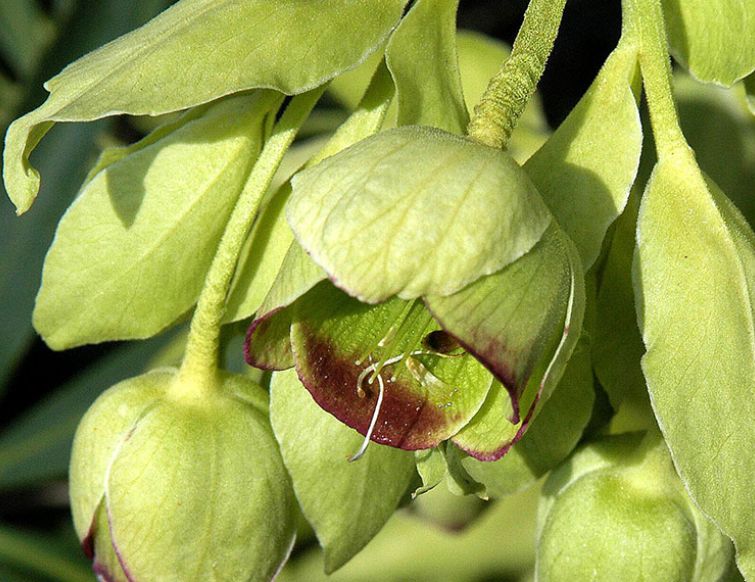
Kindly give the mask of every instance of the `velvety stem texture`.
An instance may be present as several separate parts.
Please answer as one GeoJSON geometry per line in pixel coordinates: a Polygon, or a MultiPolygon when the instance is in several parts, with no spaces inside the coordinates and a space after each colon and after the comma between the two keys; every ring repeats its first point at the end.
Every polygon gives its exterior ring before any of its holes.
{"type": "Polygon", "coordinates": [[[220,331],[228,292],[240,253],[249,230],[254,220],[261,200],[268,189],[285,153],[293,141],[299,129],[324,91],[322,87],[293,98],[273,130],[253,168],[232,213],[212,263],[192,320],[184,359],[179,377],[179,389],[194,392],[212,391],[217,384],[217,373],[220,331]]]}
{"type": "Polygon", "coordinates": [[[531,0],[525,15],[523,24],[517,36],[510,56],[504,63],[499,71],[491,80],[479,103],[475,107],[474,114],[468,126],[468,135],[476,141],[495,148],[506,149],[514,129],[526,106],[535,91],[553,47],[558,32],[566,0],[531,0]]]}
{"type": "Polygon", "coordinates": [[[671,85],[671,67],[663,13],[660,0],[625,0],[624,17],[630,19],[639,32],[640,40],[640,67],[649,108],[654,137],[659,158],[666,158],[672,155],[692,155],[680,127],[671,85]]]}

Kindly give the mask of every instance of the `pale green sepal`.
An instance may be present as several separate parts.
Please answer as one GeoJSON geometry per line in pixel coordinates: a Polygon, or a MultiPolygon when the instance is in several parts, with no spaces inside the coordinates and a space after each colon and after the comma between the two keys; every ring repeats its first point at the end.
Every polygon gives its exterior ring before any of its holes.
{"type": "Polygon", "coordinates": [[[105,500],[111,540],[124,570],[135,580],[228,580],[269,581],[287,556],[292,540],[294,520],[294,502],[287,476],[267,419],[254,404],[233,394],[245,382],[250,392],[262,390],[240,376],[231,387],[224,381],[223,396],[172,399],[169,395],[145,414],[114,456],[105,476],[106,488],[105,500]]]}
{"type": "Polygon", "coordinates": [[[414,454],[393,448],[372,444],[361,459],[350,464],[348,460],[359,448],[363,439],[358,433],[347,427],[317,406],[299,380],[294,369],[274,374],[271,389],[271,421],[299,502],[305,516],[312,525],[325,552],[325,569],[327,573],[335,571],[363,548],[382,527],[395,510],[398,503],[405,493],[415,469],[414,454]]]}
{"type": "Polygon", "coordinates": [[[44,265],[41,287],[34,312],[34,326],[54,350],[109,340],[144,338],[156,334],[179,318],[194,305],[229,215],[242,188],[263,140],[263,127],[268,113],[281,99],[270,91],[225,99],[147,147],[132,149],[130,154],[106,166],[90,180],[61,220],[44,265]]]}
{"type": "Polygon", "coordinates": [[[85,540],[95,519],[95,512],[103,497],[105,485],[103,477],[114,453],[128,433],[148,409],[163,396],[165,387],[173,378],[175,370],[164,369],[154,371],[138,377],[126,380],[114,386],[96,400],[80,422],[73,444],[71,456],[69,489],[74,526],[80,540],[85,540]]]}
{"type": "Polygon", "coordinates": [[[428,296],[425,300],[429,308],[443,328],[455,337],[489,369],[497,378],[480,411],[453,439],[456,444],[476,458],[487,461],[499,459],[522,435],[549,397],[561,376],[580,335],[585,308],[585,288],[580,258],[573,244],[554,221],[533,250],[497,273],[483,278],[449,297],[428,296]]]}
{"type": "Polygon", "coordinates": [[[697,504],[736,543],[738,564],[745,577],[755,577],[755,533],[751,518],[755,513],[755,498],[752,494],[752,478],[755,472],[752,444],[755,440],[755,320],[755,236],[743,217],[713,182],[703,177],[692,156],[682,151],[658,162],[646,190],[640,211],[634,269],[634,285],[642,332],[647,351],[642,363],[654,410],[682,480],[697,504]]]}
{"type": "Polygon", "coordinates": [[[386,60],[396,84],[398,108],[397,125],[420,125],[436,127],[455,134],[463,134],[469,119],[463,97],[456,48],[456,14],[459,0],[418,0],[412,7],[392,35],[386,49],[386,60]]]}
{"type": "Polygon", "coordinates": [[[580,253],[586,271],[598,257],[607,228],[623,210],[637,172],[642,144],[642,131],[636,97],[632,88],[638,72],[636,47],[627,41],[622,41],[614,52],[610,55],[590,88],[567,118],[545,144],[525,163],[524,168],[561,226],[572,239],[580,253]]]}
{"type": "MultiPolygon", "coordinates": [[[[463,91],[467,109],[471,111],[480,100],[491,79],[497,72],[510,53],[510,48],[497,39],[475,31],[467,30],[459,30],[457,36],[457,48],[463,91]]],[[[549,136],[550,131],[543,112],[539,97],[536,93],[529,101],[515,128],[507,150],[518,163],[522,164],[536,151],[540,148],[549,136]]]]}
{"type": "Polygon", "coordinates": [[[594,391],[589,345],[584,333],[569,360],[561,380],[535,420],[519,442],[497,462],[483,462],[471,457],[463,457],[460,462],[472,478],[484,485],[487,495],[492,498],[513,494],[534,484],[539,478],[558,465],[569,455],[579,441],[591,415],[594,398],[594,391]]]}
{"type": "Polygon", "coordinates": [[[3,172],[6,188],[19,213],[29,209],[39,189],[39,173],[28,163],[29,154],[54,123],[60,121],[88,121],[120,113],[156,115],[195,106],[232,93],[254,88],[270,88],[289,94],[302,93],[321,85],[338,74],[356,65],[381,46],[401,16],[406,0],[321,0],[315,10],[297,0],[251,0],[241,3],[234,0],[182,0],[142,27],[78,60],[45,84],[51,95],[42,106],[14,122],[7,133],[3,172]]]}
{"type": "Polygon", "coordinates": [[[536,190],[523,171],[507,154],[437,129],[407,125],[377,134],[298,174],[292,181],[294,191],[287,207],[287,218],[299,242],[340,288],[364,302],[377,303],[395,295],[408,300],[427,294],[448,295],[485,275],[496,272],[531,249],[541,237],[551,219],[536,190]]]}
{"type": "MultiPolygon", "coordinates": [[[[288,201],[290,185],[284,185],[270,203],[269,210],[264,210],[250,238],[254,238],[257,233],[263,235],[268,231],[272,233],[265,243],[274,245],[275,258],[268,258],[268,252],[262,253],[263,257],[258,259],[254,253],[249,254],[248,264],[244,264],[229,301],[230,318],[241,319],[250,315],[256,311],[259,318],[278,308],[288,306],[326,276],[325,272],[312,262],[294,240],[281,208],[288,201]],[[277,277],[273,280],[268,280],[282,245],[282,241],[288,241],[288,249],[277,270],[277,277]],[[263,288],[266,292],[264,300],[257,301],[263,288]]],[[[358,107],[317,153],[308,160],[306,168],[314,165],[378,131],[383,122],[394,93],[394,85],[387,68],[382,64],[377,69],[358,107]]],[[[255,244],[252,239],[248,244],[255,244]]]]}
{"type": "Polygon", "coordinates": [[[706,0],[662,0],[666,19],[666,26],[673,55],[699,80],[728,86],[755,71],[755,7],[751,2],[740,0],[717,0],[713,2],[706,0]]]}
{"type": "Polygon", "coordinates": [[[640,433],[628,433],[623,435],[605,438],[582,449],[568,462],[553,473],[543,487],[538,517],[536,577],[543,582],[553,582],[589,579],[600,580],[658,580],[684,582],[716,582],[725,574],[731,554],[731,545],[721,533],[703,517],[686,494],[676,475],[664,442],[658,434],[649,434],[643,439],[640,433]]]}

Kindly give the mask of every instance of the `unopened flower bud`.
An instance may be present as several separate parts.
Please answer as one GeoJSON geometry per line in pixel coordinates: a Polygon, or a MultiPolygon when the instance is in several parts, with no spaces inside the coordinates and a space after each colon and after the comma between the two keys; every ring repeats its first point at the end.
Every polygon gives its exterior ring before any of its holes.
{"type": "Polygon", "coordinates": [[[585,447],[568,462],[552,474],[544,486],[538,518],[537,579],[542,582],[585,580],[662,580],[666,582],[711,582],[721,579],[732,557],[731,543],[693,505],[676,474],[666,447],[658,435],[649,435],[643,439],[642,434],[633,433],[611,437],[585,447]]]}
{"type": "Polygon", "coordinates": [[[266,416],[266,392],[243,376],[222,375],[219,390],[193,397],[178,397],[175,385],[179,378],[175,369],[155,371],[120,383],[102,394],[82,420],[75,438],[71,463],[71,501],[76,530],[100,580],[125,582],[270,580],[285,559],[293,541],[294,505],[291,487],[266,416]]]}

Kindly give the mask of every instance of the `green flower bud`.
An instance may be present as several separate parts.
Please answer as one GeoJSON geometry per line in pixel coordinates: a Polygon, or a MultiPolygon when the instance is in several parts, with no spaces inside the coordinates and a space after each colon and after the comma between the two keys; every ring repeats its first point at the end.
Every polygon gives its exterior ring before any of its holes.
{"type": "Polygon", "coordinates": [[[84,417],[75,436],[71,464],[71,501],[75,527],[85,551],[92,557],[94,570],[102,580],[137,582],[192,580],[213,581],[266,581],[272,578],[286,558],[293,541],[295,507],[290,483],[266,417],[267,395],[260,387],[242,376],[221,374],[219,391],[188,395],[178,389],[177,370],[163,369],[121,382],[101,395],[84,417]]]}
{"type": "Polygon", "coordinates": [[[732,556],[731,543],[693,505],[676,474],[664,442],[657,434],[630,433],[607,438],[584,448],[552,474],[544,486],[538,518],[537,579],[542,582],[585,580],[609,580],[613,581],[660,580],[667,582],[714,582],[725,574],[732,556]]]}

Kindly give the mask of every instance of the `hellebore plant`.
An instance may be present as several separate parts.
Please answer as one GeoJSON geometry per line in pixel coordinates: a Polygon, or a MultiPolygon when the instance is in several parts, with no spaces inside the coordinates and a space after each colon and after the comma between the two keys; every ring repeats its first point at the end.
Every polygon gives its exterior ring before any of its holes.
{"type": "Polygon", "coordinates": [[[458,0],[277,0],[181,0],[149,23],[72,64],[47,83],[48,101],[9,126],[2,176],[19,214],[32,207],[41,180],[28,157],[53,124],[125,114],[165,117],[140,142],[104,150],[62,220],[46,259],[33,325],[52,348],[151,337],[191,317],[181,364],[132,377],[104,392],[80,422],[71,456],[70,491],[75,528],[97,575],[103,580],[271,580],[291,553],[298,509],[317,535],[328,574],[344,565],[374,537],[402,502],[445,483],[452,492],[496,499],[541,485],[535,564],[536,580],[606,579],[722,580],[737,568],[747,580],[755,580],[755,506],[752,494],[755,398],[755,235],[747,219],[700,167],[680,128],[671,86],[669,51],[701,81],[732,85],[755,70],[755,9],[737,2],[623,0],[622,36],[585,95],[552,136],[542,127],[533,97],[558,32],[566,0],[532,0],[510,54],[489,39],[455,30],[458,0]],[[294,141],[326,91],[350,110],[347,119],[314,144],[294,141]],[[247,329],[243,356],[256,371],[236,375],[222,368],[221,355],[232,349],[236,323],[247,329]],[[657,161],[644,192],[640,169],[644,127],[652,130],[657,161]],[[644,125],[638,107],[643,90],[651,119],[644,125]],[[743,22],[741,33],[730,34],[728,22],[743,22]],[[504,59],[498,71],[484,63],[504,59]]]}

